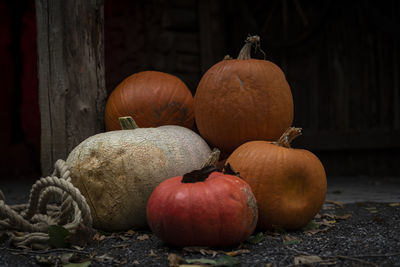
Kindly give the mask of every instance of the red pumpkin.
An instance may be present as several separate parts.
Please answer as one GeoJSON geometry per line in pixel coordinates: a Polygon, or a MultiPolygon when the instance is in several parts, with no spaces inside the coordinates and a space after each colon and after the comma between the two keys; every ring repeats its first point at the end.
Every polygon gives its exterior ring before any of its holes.
{"type": "Polygon", "coordinates": [[[178,246],[194,246],[227,247],[236,245],[245,240],[251,235],[257,223],[258,215],[256,200],[248,184],[238,177],[221,173],[207,167],[199,171],[195,171],[186,175],[165,180],[154,190],[148,202],[147,209],[147,217],[150,228],[162,241],[178,246]]]}
{"type": "Polygon", "coordinates": [[[120,117],[131,116],[140,128],[156,127],[164,125],[177,125],[186,127],[192,129],[194,124],[193,105],[193,98],[191,93],[185,84],[177,77],[166,73],[155,71],[144,71],[132,75],[123,80],[113,91],[110,95],[107,101],[105,111],[105,123],[107,131],[114,130],[122,130],[118,118],[120,117]]]}
{"type": "Polygon", "coordinates": [[[223,153],[229,153],[246,141],[255,140],[277,140],[286,129],[291,126],[293,119],[293,101],[289,85],[282,70],[276,65],[269,61],[250,58],[251,45],[259,45],[259,36],[249,37],[238,58],[239,59],[225,59],[211,67],[202,77],[199,84],[194,97],[194,111],[197,128],[202,137],[214,147],[218,147],[223,153]]]}
{"type": "Polygon", "coordinates": [[[323,205],[326,196],[327,184],[325,171],[323,166],[319,159],[311,152],[303,149],[295,149],[290,147],[290,142],[297,136],[301,134],[301,128],[289,128],[277,142],[257,141],[248,142],[240,146],[228,157],[227,161],[234,170],[239,172],[240,175],[251,187],[257,200],[259,211],[259,216],[258,227],[262,230],[270,229],[276,227],[287,229],[298,229],[303,227],[313,218],[323,205]]]}

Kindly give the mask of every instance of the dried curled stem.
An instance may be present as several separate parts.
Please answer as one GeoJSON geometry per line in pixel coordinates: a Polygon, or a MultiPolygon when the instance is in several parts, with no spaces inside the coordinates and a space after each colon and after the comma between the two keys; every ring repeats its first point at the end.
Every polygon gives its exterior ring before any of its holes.
{"type": "Polygon", "coordinates": [[[260,42],[260,37],[256,35],[252,36],[250,36],[245,40],[245,44],[242,48],[238,55],[237,59],[242,60],[250,59],[251,57],[251,50],[252,46],[254,46],[256,51],[260,51],[264,56],[264,59],[266,59],[266,55],[264,51],[261,49],[260,42]]]}

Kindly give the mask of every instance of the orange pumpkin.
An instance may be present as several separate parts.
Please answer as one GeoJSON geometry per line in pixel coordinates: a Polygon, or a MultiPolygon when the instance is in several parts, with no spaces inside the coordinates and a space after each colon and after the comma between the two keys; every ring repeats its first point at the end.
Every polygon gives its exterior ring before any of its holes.
{"type": "Polygon", "coordinates": [[[306,150],[300,149],[294,149],[289,146],[292,139],[301,134],[301,129],[297,128],[289,128],[277,142],[257,141],[247,142],[236,149],[229,157],[227,161],[234,170],[239,172],[241,177],[250,185],[257,200],[259,211],[258,229],[270,229],[276,227],[287,229],[298,229],[304,227],[316,214],[320,209],[325,199],[327,186],[326,176],[324,168],[319,159],[312,153],[306,150]]]}
{"type": "Polygon", "coordinates": [[[170,74],[154,71],[144,71],[132,75],[123,80],[113,91],[110,95],[107,101],[105,111],[105,123],[107,131],[114,130],[122,130],[118,118],[128,116],[133,117],[138,126],[142,128],[155,127],[166,125],[177,125],[186,127],[192,129],[194,124],[193,105],[193,98],[191,93],[185,84],[177,77],[170,74]]]}
{"type": "Polygon", "coordinates": [[[217,147],[224,153],[231,152],[240,145],[247,141],[254,140],[277,140],[292,123],[293,119],[293,101],[289,85],[282,70],[276,65],[270,61],[249,58],[252,45],[259,46],[259,36],[254,36],[248,38],[237,59],[225,59],[211,67],[202,77],[194,97],[194,111],[196,124],[200,133],[212,146],[217,147]]]}

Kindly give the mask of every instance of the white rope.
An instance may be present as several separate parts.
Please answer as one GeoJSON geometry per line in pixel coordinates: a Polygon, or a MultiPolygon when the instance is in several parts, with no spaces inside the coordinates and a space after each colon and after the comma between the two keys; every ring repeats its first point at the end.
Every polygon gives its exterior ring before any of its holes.
{"type": "Polygon", "coordinates": [[[74,232],[80,224],[90,227],[92,226],[92,219],[89,206],[84,197],[76,187],[71,183],[70,172],[64,160],[58,160],[55,164],[53,175],[40,179],[32,186],[28,204],[6,205],[4,196],[0,189],[0,230],[6,231],[9,235],[13,244],[18,247],[29,247],[37,249],[43,249],[50,247],[48,231],[50,225],[55,225],[62,226],[71,232],[74,232]],[[61,203],[54,204],[50,202],[60,200],[61,203]],[[14,231],[16,231],[20,234],[17,236],[14,231]]]}

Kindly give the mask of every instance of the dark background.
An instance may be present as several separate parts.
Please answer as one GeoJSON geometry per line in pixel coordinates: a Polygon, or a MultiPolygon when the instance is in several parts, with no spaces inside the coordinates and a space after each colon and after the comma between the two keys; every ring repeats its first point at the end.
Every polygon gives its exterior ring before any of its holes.
{"type": "MultiPolygon", "coordinates": [[[[284,70],[293,93],[295,108],[295,126],[303,128],[303,135],[294,142],[294,146],[309,149],[320,157],[329,176],[400,176],[400,53],[400,2],[395,0],[372,1],[356,0],[352,1],[284,0],[267,1],[221,0],[146,0],[105,0],[105,56],[106,86],[109,93],[126,76],[139,71],[152,69],[174,74],[181,78],[194,93],[202,74],[211,66],[228,54],[235,58],[249,33],[261,35],[261,48],[266,52],[267,58],[277,64],[284,70]]],[[[0,66],[1,96],[0,111],[2,123],[0,134],[0,176],[16,177],[40,175],[40,115],[38,105],[38,95],[35,9],[33,0],[15,1],[0,0],[0,66]]],[[[255,53],[255,57],[261,58],[261,53],[255,53]]]]}

